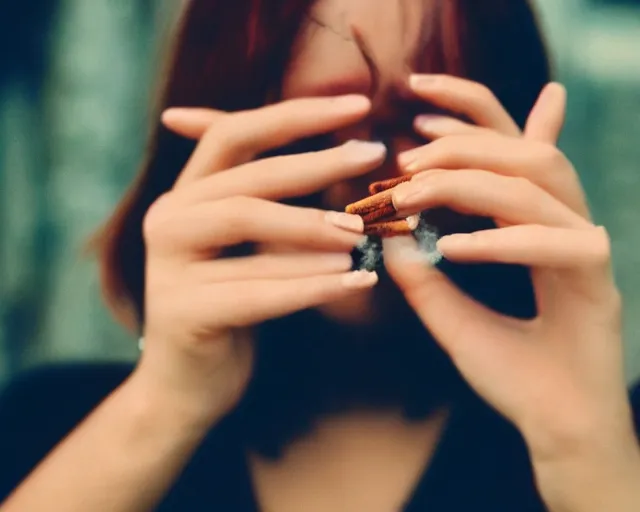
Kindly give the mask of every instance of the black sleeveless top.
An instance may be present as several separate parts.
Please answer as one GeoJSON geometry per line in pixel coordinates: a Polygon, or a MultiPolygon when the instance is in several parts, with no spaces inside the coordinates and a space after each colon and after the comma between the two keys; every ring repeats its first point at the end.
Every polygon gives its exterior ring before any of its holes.
{"type": "MultiPolygon", "coordinates": [[[[455,410],[429,467],[406,507],[404,512],[541,512],[545,509],[536,491],[532,472],[524,443],[516,429],[478,399],[455,410]]],[[[130,374],[132,367],[125,365],[73,365],[44,368],[25,374],[5,390],[0,398],[0,503],[15,488],[57,443],[130,374]]],[[[241,446],[234,437],[232,429],[223,422],[208,435],[157,510],[161,512],[258,512],[241,446]]],[[[636,417],[636,426],[640,425],[640,388],[636,388],[631,395],[636,417]]]]}

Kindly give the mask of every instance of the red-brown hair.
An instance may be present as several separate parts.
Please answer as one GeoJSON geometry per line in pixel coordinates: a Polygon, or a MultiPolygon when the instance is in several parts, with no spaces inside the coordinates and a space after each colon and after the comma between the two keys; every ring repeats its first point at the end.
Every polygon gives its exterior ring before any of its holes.
{"type": "MultiPolygon", "coordinates": [[[[269,92],[282,78],[297,34],[314,0],[190,0],[185,3],[176,32],[163,86],[157,107],[158,113],[171,106],[189,106],[208,107],[230,111],[259,107],[265,104],[269,92]]],[[[444,73],[467,77],[485,84],[491,88],[518,122],[523,123],[541,89],[550,79],[548,60],[534,14],[527,0],[429,0],[433,3],[431,39],[426,46],[421,71],[444,73]]],[[[103,288],[108,303],[122,321],[132,326],[139,325],[143,317],[145,249],[142,234],[143,218],[150,205],[162,194],[171,188],[193,149],[193,144],[171,133],[156,122],[151,134],[147,157],[135,182],[94,241],[99,255],[103,288]]]]}

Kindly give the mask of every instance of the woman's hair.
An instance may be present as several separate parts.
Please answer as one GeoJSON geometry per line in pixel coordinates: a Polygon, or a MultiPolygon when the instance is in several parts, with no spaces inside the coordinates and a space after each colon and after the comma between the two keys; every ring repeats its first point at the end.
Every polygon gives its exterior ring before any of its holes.
{"type": "MultiPolygon", "coordinates": [[[[265,104],[270,91],[279,86],[286,69],[296,37],[314,0],[188,0],[183,7],[157,106],[158,113],[171,106],[208,107],[229,111],[259,107],[265,104]]],[[[443,73],[466,77],[486,85],[495,93],[519,124],[523,124],[541,89],[550,79],[548,60],[535,16],[527,0],[425,0],[433,4],[428,20],[430,37],[420,61],[420,72],[443,73]]],[[[135,182],[95,240],[101,266],[102,285],[107,302],[122,321],[133,327],[143,322],[145,248],[142,233],[143,217],[152,203],[171,188],[194,148],[194,144],[166,130],[155,116],[146,158],[135,182]]]]}

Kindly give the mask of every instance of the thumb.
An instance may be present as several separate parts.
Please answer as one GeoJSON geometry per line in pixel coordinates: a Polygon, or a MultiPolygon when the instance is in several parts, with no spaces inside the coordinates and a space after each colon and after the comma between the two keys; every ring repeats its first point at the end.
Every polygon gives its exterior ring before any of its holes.
{"type": "Polygon", "coordinates": [[[527,121],[524,132],[524,138],[551,144],[556,145],[560,136],[564,124],[566,113],[566,89],[560,83],[552,82],[543,89],[527,121]]]}
{"type": "Polygon", "coordinates": [[[541,373],[539,365],[532,364],[530,343],[518,343],[522,333],[515,320],[506,318],[478,303],[459,290],[445,275],[429,264],[412,237],[398,237],[383,240],[385,264],[392,278],[404,293],[407,300],[436,340],[447,353],[466,380],[479,394],[507,417],[514,420],[522,399],[512,392],[515,384],[532,375],[536,378],[541,373]]]}
{"type": "MultiPolygon", "coordinates": [[[[401,237],[387,238],[383,240],[384,261],[389,274],[426,327],[443,348],[459,366],[465,363],[459,359],[465,359],[473,350],[468,345],[476,345],[479,332],[486,333],[492,320],[500,320],[500,316],[472,299],[455,286],[445,275],[432,265],[427,254],[421,252],[414,237],[401,237]]],[[[487,342],[493,343],[496,337],[487,335],[487,342]]],[[[488,350],[485,344],[481,351],[488,350]]]]}

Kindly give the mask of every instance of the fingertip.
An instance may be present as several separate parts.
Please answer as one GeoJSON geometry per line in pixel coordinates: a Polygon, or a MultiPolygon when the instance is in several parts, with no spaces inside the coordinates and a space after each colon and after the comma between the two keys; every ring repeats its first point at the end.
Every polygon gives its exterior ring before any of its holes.
{"type": "Polygon", "coordinates": [[[408,81],[410,88],[415,91],[422,92],[427,89],[432,85],[435,84],[439,77],[439,75],[431,74],[423,74],[415,73],[410,75],[408,81]]]}
{"type": "Polygon", "coordinates": [[[371,100],[366,95],[358,94],[348,94],[339,96],[331,97],[329,99],[332,104],[341,112],[348,111],[346,112],[361,113],[368,112],[372,107],[371,100]]]}
{"type": "Polygon", "coordinates": [[[436,246],[438,250],[443,256],[447,257],[451,257],[458,251],[464,248],[467,244],[469,240],[469,235],[461,234],[445,235],[436,242],[436,246]]]}
{"type": "Polygon", "coordinates": [[[371,272],[363,270],[358,270],[347,273],[342,276],[342,283],[345,288],[352,290],[358,290],[370,288],[374,286],[378,283],[379,279],[377,272],[371,272]]]}
{"type": "Polygon", "coordinates": [[[557,106],[563,105],[566,103],[567,91],[564,85],[558,82],[549,82],[543,89],[540,95],[539,102],[540,104],[545,106],[545,108],[550,104],[557,106]]]}
{"type": "Polygon", "coordinates": [[[549,83],[548,83],[546,87],[547,90],[550,90],[554,92],[554,94],[565,96],[567,95],[567,90],[565,86],[561,83],[559,82],[553,81],[549,83]]]}
{"type": "Polygon", "coordinates": [[[422,134],[426,134],[428,136],[433,135],[440,127],[441,129],[443,123],[446,123],[447,118],[445,116],[433,114],[420,114],[414,118],[413,122],[413,126],[415,130],[422,134]]]}
{"type": "Polygon", "coordinates": [[[184,113],[184,109],[176,108],[168,108],[161,113],[160,120],[162,124],[169,128],[175,124],[180,121],[184,113]]]}
{"type": "Polygon", "coordinates": [[[543,89],[530,114],[525,127],[524,133],[525,139],[535,140],[556,145],[561,134],[565,119],[567,103],[566,99],[567,95],[565,87],[561,84],[557,82],[550,82],[543,89]]]}

